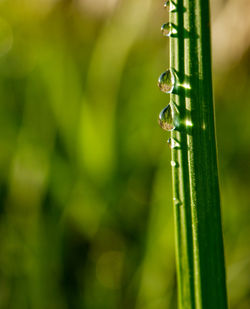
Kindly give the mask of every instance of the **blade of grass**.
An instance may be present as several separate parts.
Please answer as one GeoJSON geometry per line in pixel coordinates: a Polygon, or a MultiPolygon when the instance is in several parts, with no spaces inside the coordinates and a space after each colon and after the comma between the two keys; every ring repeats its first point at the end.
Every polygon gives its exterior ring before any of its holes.
{"type": "Polygon", "coordinates": [[[227,303],[223,244],[220,209],[220,201],[218,179],[212,89],[211,66],[210,31],[209,0],[179,0],[170,4],[170,20],[178,34],[170,36],[170,66],[176,75],[178,83],[170,97],[179,114],[179,124],[176,130],[172,132],[171,137],[179,142],[180,148],[172,148],[172,160],[174,207],[176,234],[178,287],[179,293],[179,308],[227,308],[227,303]]]}

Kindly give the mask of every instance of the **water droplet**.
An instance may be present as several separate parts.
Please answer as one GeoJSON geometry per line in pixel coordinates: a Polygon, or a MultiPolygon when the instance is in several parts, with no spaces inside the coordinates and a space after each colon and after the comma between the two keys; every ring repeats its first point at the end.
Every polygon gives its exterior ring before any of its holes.
{"type": "Polygon", "coordinates": [[[166,2],[165,0],[164,7],[165,8],[169,7],[170,3],[170,1],[168,0],[166,2]]]}
{"type": "Polygon", "coordinates": [[[165,93],[171,93],[173,90],[175,82],[175,78],[173,73],[171,69],[168,69],[168,70],[161,74],[158,80],[158,85],[161,91],[163,91],[165,93]]]}
{"type": "Polygon", "coordinates": [[[175,139],[171,138],[169,138],[167,142],[169,145],[169,146],[171,149],[180,147],[180,145],[175,139]]]}
{"type": "Polygon", "coordinates": [[[171,131],[175,129],[175,128],[173,120],[173,113],[172,108],[170,104],[168,104],[167,107],[166,107],[160,112],[159,117],[159,124],[161,127],[163,129],[167,131],[171,131]]]}
{"type": "Polygon", "coordinates": [[[175,161],[171,160],[171,165],[172,167],[176,167],[177,163],[175,161]]]}
{"type": "Polygon", "coordinates": [[[167,37],[170,37],[172,33],[172,27],[171,23],[168,22],[168,23],[163,24],[161,28],[162,34],[167,37]]]}
{"type": "Polygon", "coordinates": [[[181,201],[177,198],[173,198],[174,205],[177,207],[182,205],[181,201]]]}
{"type": "Polygon", "coordinates": [[[161,28],[162,34],[167,37],[173,36],[177,34],[176,26],[175,26],[171,23],[168,22],[168,23],[163,24],[161,28]]]}
{"type": "Polygon", "coordinates": [[[174,4],[171,0],[167,0],[166,2],[165,0],[164,7],[165,8],[169,8],[169,12],[176,10],[175,9],[176,4],[174,4]]]}
{"type": "Polygon", "coordinates": [[[173,200],[175,204],[180,204],[180,200],[178,198],[174,197],[173,200]]]}

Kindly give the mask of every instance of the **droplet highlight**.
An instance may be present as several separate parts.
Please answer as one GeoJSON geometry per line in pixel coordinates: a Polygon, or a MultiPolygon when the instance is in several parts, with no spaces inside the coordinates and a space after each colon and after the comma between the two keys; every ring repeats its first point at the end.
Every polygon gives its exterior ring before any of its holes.
{"type": "Polygon", "coordinates": [[[158,80],[158,86],[162,92],[163,91],[165,93],[171,93],[173,91],[175,82],[175,77],[171,69],[168,69],[168,70],[161,74],[158,80]]]}
{"type": "Polygon", "coordinates": [[[186,119],[185,123],[187,127],[192,127],[193,125],[192,121],[188,119],[186,119]]]}
{"type": "Polygon", "coordinates": [[[173,112],[172,108],[170,104],[169,104],[160,112],[159,117],[159,124],[161,127],[163,129],[167,131],[171,131],[175,129],[173,118],[173,112]]]}

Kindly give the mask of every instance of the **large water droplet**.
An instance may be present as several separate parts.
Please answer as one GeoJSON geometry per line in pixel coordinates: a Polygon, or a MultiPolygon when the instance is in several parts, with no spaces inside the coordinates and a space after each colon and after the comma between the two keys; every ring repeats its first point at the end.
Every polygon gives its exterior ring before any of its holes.
{"type": "Polygon", "coordinates": [[[159,124],[161,127],[163,129],[167,131],[171,131],[175,129],[173,118],[173,113],[172,108],[170,104],[168,104],[167,107],[166,107],[160,112],[159,117],[159,124]]]}
{"type": "Polygon", "coordinates": [[[180,147],[180,145],[175,139],[171,138],[169,138],[167,142],[169,145],[169,146],[171,149],[180,147]]]}
{"type": "Polygon", "coordinates": [[[158,85],[161,91],[163,91],[165,93],[171,93],[174,87],[175,82],[175,78],[173,73],[171,69],[168,69],[168,70],[161,74],[158,80],[158,85]]]}

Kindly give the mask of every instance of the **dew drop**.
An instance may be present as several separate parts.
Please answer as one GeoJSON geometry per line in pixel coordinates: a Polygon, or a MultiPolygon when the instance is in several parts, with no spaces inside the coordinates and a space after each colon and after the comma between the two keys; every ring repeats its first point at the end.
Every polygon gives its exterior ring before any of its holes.
{"type": "Polygon", "coordinates": [[[175,139],[171,138],[169,138],[167,142],[168,143],[170,148],[172,149],[180,147],[180,145],[175,139]]]}
{"type": "Polygon", "coordinates": [[[175,7],[174,3],[170,0],[168,0],[164,2],[164,8],[169,9],[169,12],[174,11],[175,7]]]}
{"type": "Polygon", "coordinates": [[[159,117],[159,124],[161,127],[163,129],[167,131],[171,131],[175,129],[175,128],[173,120],[173,112],[170,104],[169,104],[160,112],[159,117]]]}
{"type": "Polygon", "coordinates": [[[168,8],[170,5],[170,1],[168,0],[164,2],[164,8],[168,8]]]}
{"type": "Polygon", "coordinates": [[[177,207],[182,205],[181,201],[177,198],[173,198],[174,206],[176,206],[177,207]]]}
{"type": "Polygon", "coordinates": [[[171,138],[169,138],[167,142],[168,143],[170,148],[172,148],[171,145],[171,138]]]}
{"type": "Polygon", "coordinates": [[[175,78],[173,73],[171,69],[168,69],[168,70],[161,74],[158,80],[158,85],[161,91],[163,91],[165,93],[171,93],[173,90],[175,82],[175,78]]]}
{"type": "Polygon", "coordinates": [[[170,37],[172,33],[172,27],[171,23],[168,22],[168,23],[163,24],[161,28],[162,34],[167,37],[170,37]]]}
{"type": "Polygon", "coordinates": [[[177,34],[177,32],[176,28],[173,24],[168,22],[168,23],[163,24],[161,28],[162,34],[167,37],[173,36],[177,34]]]}
{"type": "Polygon", "coordinates": [[[171,165],[172,167],[176,167],[177,163],[175,161],[171,160],[171,165]]]}
{"type": "Polygon", "coordinates": [[[173,200],[174,204],[176,205],[181,204],[180,200],[178,198],[174,197],[173,200]]]}

